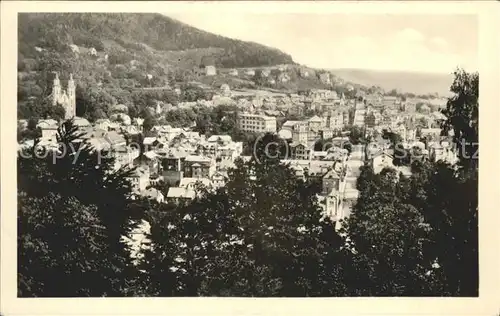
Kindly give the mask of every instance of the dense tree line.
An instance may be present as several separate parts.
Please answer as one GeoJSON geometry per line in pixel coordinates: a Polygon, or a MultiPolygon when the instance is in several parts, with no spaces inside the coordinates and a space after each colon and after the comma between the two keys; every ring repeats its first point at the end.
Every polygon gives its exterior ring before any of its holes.
{"type": "MultiPolygon", "coordinates": [[[[265,154],[265,150],[281,150],[267,144],[279,141],[269,133],[257,145],[254,158],[248,162],[237,160],[237,168],[230,172],[227,185],[213,192],[200,187],[200,193],[193,202],[174,205],[132,198],[128,179],[132,170],[113,171],[113,158],[101,155],[75,141],[80,137],[71,122],[67,122],[58,132],[61,147],[82,149],[78,155],[62,155],[54,165],[51,153],[44,158],[24,158],[31,150],[18,157],[18,233],[18,290],[20,296],[278,296],[478,296],[478,227],[477,223],[478,191],[478,167],[471,157],[462,154],[458,165],[416,163],[411,176],[407,178],[388,168],[376,175],[368,164],[363,168],[357,183],[360,196],[339,234],[334,229],[335,224],[322,216],[322,209],[316,198],[320,188],[317,183],[297,179],[293,171],[279,163],[279,155],[265,154]],[[120,238],[130,233],[140,220],[147,220],[151,226],[149,247],[142,251],[144,256],[135,266],[128,255],[129,248],[120,238]]],[[[475,140],[477,128],[477,81],[475,76],[458,72],[453,85],[456,95],[448,104],[449,119],[447,127],[455,129],[456,143],[475,140]],[[461,124],[466,117],[472,117],[474,124],[461,124]]]]}
{"type": "Polygon", "coordinates": [[[36,126],[38,121],[35,119],[29,119],[26,125],[20,124],[18,122],[17,131],[17,142],[21,142],[25,140],[33,140],[37,139],[42,136],[42,132],[40,128],[36,126]]]}
{"type": "Polygon", "coordinates": [[[477,170],[471,174],[464,174],[445,164],[434,165],[418,163],[418,168],[414,164],[413,174],[409,179],[397,174],[394,170],[386,169],[376,176],[368,166],[364,169],[357,184],[361,194],[344,228],[350,239],[350,248],[354,252],[352,264],[358,273],[352,291],[360,295],[395,296],[478,296],[477,215],[477,170]],[[458,271],[469,271],[462,274],[458,271]]]}
{"type": "Polygon", "coordinates": [[[27,101],[25,105],[19,108],[18,114],[19,118],[28,118],[31,120],[46,119],[50,118],[54,119],[58,121],[64,119],[65,113],[65,109],[59,104],[53,105],[51,100],[42,97],[37,99],[32,99],[27,101]]]}

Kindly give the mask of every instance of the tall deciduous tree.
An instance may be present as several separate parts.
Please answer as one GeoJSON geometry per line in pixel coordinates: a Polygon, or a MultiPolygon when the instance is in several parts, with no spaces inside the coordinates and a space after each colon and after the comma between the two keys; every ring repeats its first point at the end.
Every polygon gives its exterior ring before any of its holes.
{"type": "Polygon", "coordinates": [[[474,168],[478,168],[479,157],[478,154],[479,147],[478,140],[478,132],[479,124],[478,117],[479,77],[478,73],[468,73],[460,68],[454,72],[455,77],[454,81],[449,90],[454,94],[448,101],[443,113],[448,119],[442,123],[445,131],[453,131],[455,144],[459,147],[459,158],[462,166],[474,168]]]}
{"type": "Polygon", "coordinates": [[[419,173],[412,177],[414,181],[410,197],[414,204],[420,211],[431,228],[428,242],[425,249],[425,256],[439,265],[439,276],[442,287],[441,295],[462,296],[477,296],[478,292],[478,181],[478,170],[471,170],[468,174],[442,163],[432,166],[424,166],[419,173]]]}
{"type": "Polygon", "coordinates": [[[363,169],[357,183],[360,196],[344,229],[351,242],[349,246],[353,253],[352,267],[360,273],[348,286],[353,293],[364,295],[411,295],[478,296],[478,163],[472,156],[477,147],[477,89],[478,75],[457,70],[451,90],[456,93],[449,101],[445,113],[449,119],[442,127],[454,130],[456,143],[462,150],[459,165],[454,166],[443,163],[416,162],[412,166],[411,178],[397,177],[395,172],[387,169],[376,176],[369,166],[363,169]]]}
{"type": "Polygon", "coordinates": [[[432,218],[436,227],[436,240],[437,252],[441,251],[440,261],[443,266],[443,273],[449,290],[453,295],[476,296],[478,292],[478,195],[479,141],[478,136],[479,120],[478,116],[479,78],[479,73],[469,73],[459,68],[455,73],[455,79],[450,89],[455,94],[448,100],[447,107],[443,112],[448,118],[443,124],[444,131],[453,130],[455,144],[458,146],[459,165],[463,167],[459,170],[441,167],[442,172],[435,173],[431,179],[431,187],[429,201],[439,215],[433,214],[432,218]],[[451,200],[446,200],[447,195],[451,200]]]}
{"type": "Polygon", "coordinates": [[[424,222],[424,218],[417,208],[404,199],[406,186],[404,178],[401,183],[395,170],[385,169],[379,174],[374,174],[371,168],[365,167],[362,172],[357,184],[360,191],[360,196],[343,230],[348,234],[350,240],[348,247],[353,253],[352,270],[353,279],[348,284],[349,290],[352,295],[387,296],[412,296],[431,295],[434,288],[432,269],[432,263],[427,261],[423,253],[424,246],[428,237],[428,225],[424,222]]]}

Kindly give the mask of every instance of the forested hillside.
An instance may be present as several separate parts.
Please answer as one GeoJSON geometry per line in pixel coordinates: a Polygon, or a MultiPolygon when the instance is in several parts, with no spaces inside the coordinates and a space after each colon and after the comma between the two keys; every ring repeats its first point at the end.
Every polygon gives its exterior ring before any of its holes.
{"type": "MultiPolygon", "coordinates": [[[[22,14],[19,18],[19,31],[20,53],[30,56],[34,46],[49,48],[59,51],[64,50],[67,44],[74,44],[79,46],[92,47],[99,51],[105,50],[114,44],[120,46],[133,55],[134,51],[155,50],[161,52],[178,51],[198,49],[220,48],[212,52],[216,66],[223,67],[248,67],[289,63],[293,62],[291,57],[278,50],[258,44],[231,39],[206,32],[195,28],[160,14],[140,13],[111,14],[97,13],[76,14],[71,13],[65,14],[49,13],[45,14],[22,14]]],[[[198,56],[200,60],[205,55],[202,50],[198,56]]]]}
{"type": "MultiPolygon", "coordinates": [[[[92,119],[106,116],[109,105],[120,103],[130,106],[143,99],[142,88],[165,87],[169,84],[203,79],[202,66],[213,63],[216,67],[251,67],[293,63],[292,58],[278,50],[261,45],[227,38],[202,31],[160,14],[115,14],[93,13],[77,14],[67,13],[19,14],[18,53],[18,105],[20,118],[36,116],[36,110],[39,100],[50,93],[52,80],[56,71],[60,73],[64,85],[69,73],[73,73],[77,84],[77,114],[92,119]]],[[[172,103],[172,94],[161,93],[161,98],[156,100],[172,103]]]]}

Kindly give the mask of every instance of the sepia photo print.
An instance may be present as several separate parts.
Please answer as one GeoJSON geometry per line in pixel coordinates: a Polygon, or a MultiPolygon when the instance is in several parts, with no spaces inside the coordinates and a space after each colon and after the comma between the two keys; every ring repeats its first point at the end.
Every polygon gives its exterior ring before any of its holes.
{"type": "Polygon", "coordinates": [[[479,156],[479,24],[477,14],[416,14],[262,12],[244,11],[221,14],[185,10],[170,12],[162,6],[155,12],[20,12],[17,17],[17,233],[17,289],[17,297],[275,297],[479,297],[478,190],[479,156]]]}

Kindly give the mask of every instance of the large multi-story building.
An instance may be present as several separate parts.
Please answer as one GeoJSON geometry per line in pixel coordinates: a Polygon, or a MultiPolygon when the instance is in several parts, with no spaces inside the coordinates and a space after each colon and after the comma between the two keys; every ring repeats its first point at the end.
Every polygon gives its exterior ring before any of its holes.
{"type": "Polygon", "coordinates": [[[323,119],[317,116],[314,116],[310,118],[307,122],[309,130],[316,132],[322,127],[323,123],[323,119]]]}
{"type": "Polygon", "coordinates": [[[327,115],[325,119],[326,123],[326,127],[330,129],[342,129],[344,126],[344,113],[343,113],[339,111],[330,111],[327,115]]]}
{"type": "Polygon", "coordinates": [[[277,118],[263,115],[245,113],[241,113],[238,117],[238,123],[239,127],[242,131],[260,133],[265,133],[269,132],[273,133],[276,132],[276,119],[277,118]]]}
{"type": "Polygon", "coordinates": [[[233,142],[230,135],[213,135],[205,141],[199,141],[197,148],[197,153],[205,156],[210,158],[214,158],[222,160],[228,160],[232,162],[236,159],[236,157],[240,156],[243,150],[243,142],[233,142]]]}
{"type": "Polygon", "coordinates": [[[191,155],[185,158],[184,165],[184,176],[194,178],[209,178],[215,173],[216,169],[215,160],[207,157],[191,155]]]}
{"type": "Polygon", "coordinates": [[[336,92],[334,91],[323,89],[311,89],[308,94],[308,96],[314,100],[329,100],[338,99],[338,96],[336,92]]]}

